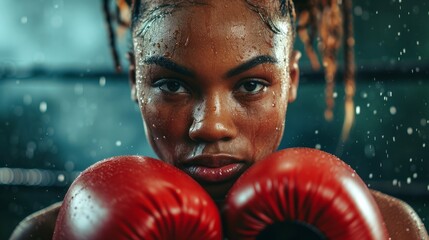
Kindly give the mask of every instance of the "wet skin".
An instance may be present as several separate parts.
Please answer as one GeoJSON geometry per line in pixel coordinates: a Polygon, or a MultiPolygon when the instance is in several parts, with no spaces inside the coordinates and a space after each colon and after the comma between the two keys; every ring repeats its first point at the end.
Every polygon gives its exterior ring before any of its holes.
{"type": "Polygon", "coordinates": [[[298,82],[298,70],[297,61],[300,55],[292,53],[291,27],[287,21],[277,22],[284,33],[274,34],[261,19],[244,1],[210,1],[210,5],[196,5],[179,8],[155,21],[140,34],[142,26],[137,25],[133,30],[134,54],[130,68],[131,75],[132,93],[140,107],[148,140],[161,159],[180,168],[200,183],[214,199],[222,199],[236,179],[253,163],[276,150],[282,137],[285,123],[287,104],[295,99],[298,82]]]}
{"type": "MultiPolygon", "coordinates": [[[[285,120],[287,104],[295,99],[299,76],[297,62],[300,54],[291,54],[292,40],[284,34],[274,35],[255,12],[250,11],[244,1],[211,0],[209,6],[202,5],[182,8],[169,15],[154,21],[142,36],[137,36],[139,25],[133,33],[135,58],[131,53],[130,76],[132,87],[132,95],[139,104],[145,125],[147,138],[161,159],[186,171],[194,178],[216,199],[222,199],[230,187],[241,173],[251,165],[276,149],[282,136],[285,120]]],[[[383,216],[392,239],[428,239],[424,225],[417,215],[406,203],[387,195],[372,191],[383,216]]],[[[51,239],[60,204],[56,204],[35,214],[21,222],[13,234],[16,238],[23,239],[34,238],[51,239]]],[[[283,30],[287,27],[287,23],[283,23],[283,30]]]]}

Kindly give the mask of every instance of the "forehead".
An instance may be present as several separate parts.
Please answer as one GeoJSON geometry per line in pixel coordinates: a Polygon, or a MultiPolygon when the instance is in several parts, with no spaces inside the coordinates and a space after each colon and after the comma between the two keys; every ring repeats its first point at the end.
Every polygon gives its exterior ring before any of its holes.
{"type": "Polygon", "coordinates": [[[133,32],[135,45],[141,45],[135,49],[142,49],[146,55],[158,54],[162,51],[170,54],[174,53],[177,54],[184,50],[188,55],[190,51],[201,49],[209,50],[213,53],[217,53],[222,55],[234,53],[238,53],[242,59],[257,52],[261,54],[277,55],[282,54],[276,58],[280,60],[285,58],[286,48],[289,48],[292,42],[288,33],[291,27],[288,21],[279,21],[277,24],[282,31],[280,34],[274,34],[270,29],[262,20],[258,13],[252,10],[244,0],[233,1],[219,0],[201,3],[189,2],[152,6],[153,10],[148,10],[146,14],[142,14],[142,18],[135,27],[133,32]],[[149,47],[152,51],[147,51],[149,47]]]}
{"type": "MultiPolygon", "coordinates": [[[[143,35],[154,25],[159,26],[163,22],[168,24],[163,26],[163,28],[168,27],[190,25],[194,26],[194,30],[202,30],[199,32],[209,31],[215,26],[230,24],[240,24],[254,22],[259,18],[256,12],[251,11],[248,4],[246,4],[244,0],[232,1],[217,0],[217,1],[196,2],[180,1],[173,3],[167,3],[161,4],[160,1],[151,2],[143,11],[140,15],[136,25],[134,28],[134,35],[143,35]]],[[[263,31],[267,29],[259,24],[253,28],[251,28],[257,31],[263,31]]]]}

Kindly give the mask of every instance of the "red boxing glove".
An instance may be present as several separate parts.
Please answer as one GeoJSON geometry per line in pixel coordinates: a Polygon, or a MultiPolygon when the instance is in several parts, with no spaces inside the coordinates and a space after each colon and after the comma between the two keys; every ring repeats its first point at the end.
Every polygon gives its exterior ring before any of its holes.
{"type": "Polygon", "coordinates": [[[145,157],[131,156],[113,158],[97,163],[86,170],[74,181],[66,195],[57,220],[53,239],[221,239],[221,224],[219,212],[214,202],[201,186],[183,172],[161,161],[145,157]]]}
{"type": "Polygon", "coordinates": [[[277,152],[258,162],[240,177],[230,191],[227,197],[223,214],[228,236],[232,239],[338,239],[388,239],[388,234],[377,205],[365,184],[350,167],[333,155],[315,149],[295,148],[277,152]]]}

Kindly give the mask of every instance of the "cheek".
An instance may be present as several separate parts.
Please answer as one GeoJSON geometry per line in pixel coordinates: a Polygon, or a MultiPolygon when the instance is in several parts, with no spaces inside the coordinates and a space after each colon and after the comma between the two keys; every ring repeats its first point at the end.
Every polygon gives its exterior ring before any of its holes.
{"type": "Polygon", "coordinates": [[[166,100],[160,92],[151,85],[150,78],[152,75],[150,68],[138,67],[137,69],[137,77],[140,76],[140,81],[138,81],[136,86],[138,100],[141,113],[145,128],[146,138],[159,158],[169,163],[174,163],[175,159],[178,159],[183,145],[188,144],[188,131],[190,124],[191,103],[182,101],[176,101],[166,100]]]}
{"type": "Polygon", "coordinates": [[[264,103],[258,105],[250,114],[247,114],[246,125],[241,128],[251,146],[253,154],[253,158],[255,161],[259,160],[277,149],[280,143],[283,134],[287,104],[286,98],[287,94],[280,96],[280,92],[273,93],[264,103]]]}
{"type": "Polygon", "coordinates": [[[257,149],[257,153],[258,157],[256,159],[262,158],[276,150],[280,143],[282,137],[284,126],[284,122],[285,118],[284,111],[281,111],[279,107],[273,107],[273,110],[266,113],[267,117],[260,120],[256,137],[254,141],[255,149],[257,149]]]}
{"type": "Polygon", "coordinates": [[[178,115],[177,109],[173,109],[169,106],[158,102],[156,98],[150,99],[150,94],[147,94],[149,98],[145,99],[144,102],[140,107],[143,119],[145,124],[146,136],[153,149],[161,159],[172,164],[177,146],[177,144],[183,137],[186,132],[186,127],[188,124],[182,113],[178,115]]]}

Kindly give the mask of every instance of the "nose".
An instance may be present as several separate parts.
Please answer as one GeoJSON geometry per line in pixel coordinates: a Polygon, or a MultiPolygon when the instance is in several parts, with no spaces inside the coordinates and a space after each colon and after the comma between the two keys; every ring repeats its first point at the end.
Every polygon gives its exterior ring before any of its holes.
{"type": "Polygon", "coordinates": [[[227,100],[222,100],[220,95],[214,95],[213,97],[207,98],[195,107],[193,113],[193,122],[189,130],[189,135],[192,140],[198,142],[205,142],[207,143],[219,141],[227,141],[236,137],[237,133],[237,129],[234,123],[233,116],[234,118],[234,110],[227,100]]]}

